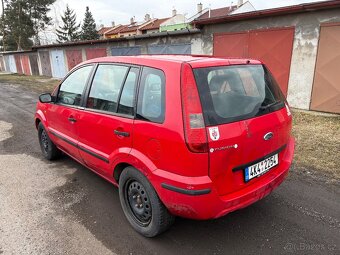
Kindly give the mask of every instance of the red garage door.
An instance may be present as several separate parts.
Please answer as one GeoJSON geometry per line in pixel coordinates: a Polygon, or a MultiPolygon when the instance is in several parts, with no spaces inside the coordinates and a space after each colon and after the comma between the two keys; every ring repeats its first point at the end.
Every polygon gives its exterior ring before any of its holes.
{"type": "Polygon", "coordinates": [[[31,75],[29,60],[29,59],[28,55],[21,55],[21,60],[23,68],[23,70],[24,74],[29,75],[31,75]]]}
{"type": "Polygon", "coordinates": [[[18,55],[13,56],[15,57],[15,62],[17,70],[17,73],[22,74],[23,74],[23,72],[22,68],[20,55],[16,54],[18,55]]]}
{"type": "Polygon", "coordinates": [[[70,70],[77,65],[82,62],[82,51],[80,50],[66,50],[66,54],[68,65],[68,70],[70,70]]]}
{"type": "Polygon", "coordinates": [[[289,77],[294,35],[294,28],[281,28],[283,29],[267,30],[254,30],[241,33],[223,34],[214,35],[214,55],[226,57],[246,57],[258,59],[264,62],[269,68],[278,82],[284,94],[287,95],[289,77]]]}
{"type": "Polygon", "coordinates": [[[249,37],[248,33],[235,33],[233,34],[218,34],[214,35],[214,55],[220,57],[248,57],[248,43],[249,37]]]}
{"type": "Polygon", "coordinates": [[[93,49],[89,48],[87,49],[86,50],[86,56],[87,60],[99,57],[103,57],[107,56],[107,53],[106,48],[95,48],[93,49]]]}

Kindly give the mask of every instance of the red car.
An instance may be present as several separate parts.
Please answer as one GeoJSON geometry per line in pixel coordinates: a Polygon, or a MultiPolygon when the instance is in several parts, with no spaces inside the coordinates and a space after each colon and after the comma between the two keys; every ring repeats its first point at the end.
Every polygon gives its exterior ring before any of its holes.
{"type": "Polygon", "coordinates": [[[260,61],[244,59],[225,59],[197,56],[160,56],[107,57],[90,60],[79,65],[68,74],[52,94],[40,95],[35,116],[35,122],[43,155],[50,160],[58,158],[62,151],[118,187],[122,209],[132,227],[144,236],[153,237],[164,231],[173,223],[175,215],[199,220],[217,218],[258,201],[280,185],[287,175],[293,158],[294,139],[291,135],[292,117],[287,102],[270,72],[260,61]]]}

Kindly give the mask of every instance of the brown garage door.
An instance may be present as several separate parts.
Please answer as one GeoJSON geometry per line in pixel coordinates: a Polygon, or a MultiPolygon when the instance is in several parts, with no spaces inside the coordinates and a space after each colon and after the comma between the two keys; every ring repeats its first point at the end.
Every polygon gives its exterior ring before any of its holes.
{"type": "Polygon", "coordinates": [[[281,29],[269,30],[256,30],[239,33],[218,34],[214,35],[214,55],[226,57],[246,57],[258,59],[264,62],[269,68],[278,82],[284,94],[287,95],[289,77],[294,35],[294,28],[279,28],[281,29]]]}
{"type": "Polygon", "coordinates": [[[52,76],[51,66],[49,52],[47,51],[39,51],[39,55],[41,64],[42,74],[46,76],[52,76]]]}
{"type": "Polygon", "coordinates": [[[33,53],[29,55],[30,67],[31,67],[32,75],[39,75],[39,71],[38,64],[37,54],[35,53],[33,53]]]}
{"type": "Polygon", "coordinates": [[[66,50],[66,54],[68,65],[68,70],[70,70],[77,65],[82,62],[82,51],[80,50],[66,50]]]}
{"type": "Polygon", "coordinates": [[[340,61],[340,24],[333,24],[331,25],[326,25],[321,27],[319,44],[314,80],[312,95],[311,106],[312,110],[322,111],[336,113],[340,113],[340,73],[339,69],[340,61]]]}

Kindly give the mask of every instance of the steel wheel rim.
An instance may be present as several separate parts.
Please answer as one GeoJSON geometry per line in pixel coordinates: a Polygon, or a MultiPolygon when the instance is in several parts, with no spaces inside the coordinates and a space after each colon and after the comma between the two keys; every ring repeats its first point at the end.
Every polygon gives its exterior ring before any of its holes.
{"type": "Polygon", "coordinates": [[[131,179],[126,183],[125,188],[125,200],[129,210],[130,211],[133,218],[139,225],[144,227],[150,224],[152,216],[152,211],[150,201],[150,199],[144,187],[139,181],[131,179]]]}
{"type": "Polygon", "coordinates": [[[45,153],[47,153],[49,148],[49,143],[47,134],[45,130],[43,130],[41,134],[41,144],[43,149],[45,153]]]}

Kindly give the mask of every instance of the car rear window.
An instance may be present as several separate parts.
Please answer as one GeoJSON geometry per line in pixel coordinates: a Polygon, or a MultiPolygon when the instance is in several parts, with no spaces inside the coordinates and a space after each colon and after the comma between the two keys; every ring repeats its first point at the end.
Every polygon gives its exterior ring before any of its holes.
{"type": "Polygon", "coordinates": [[[280,109],[284,106],[285,99],[276,82],[264,65],[235,65],[233,66],[224,66],[201,68],[194,69],[194,73],[199,92],[204,114],[205,121],[208,126],[228,123],[246,119],[265,114],[280,109]]]}

